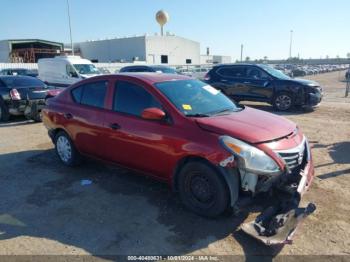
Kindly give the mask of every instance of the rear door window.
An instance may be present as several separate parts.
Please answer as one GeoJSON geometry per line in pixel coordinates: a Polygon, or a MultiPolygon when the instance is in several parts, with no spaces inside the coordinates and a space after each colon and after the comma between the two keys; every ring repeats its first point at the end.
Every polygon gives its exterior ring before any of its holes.
{"type": "Polygon", "coordinates": [[[75,102],[80,103],[82,94],[83,92],[84,85],[73,89],[71,92],[73,99],[75,102]]]}
{"type": "Polygon", "coordinates": [[[128,114],[136,116],[141,116],[144,109],[154,107],[161,108],[161,105],[156,98],[141,86],[135,84],[130,82],[123,81],[116,82],[114,97],[113,108],[114,111],[128,114]]]}
{"type": "Polygon", "coordinates": [[[224,66],[226,67],[222,67],[217,70],[217,73],[222,76],[226,77],[239,78],[244,78],[247,76],[246,71],[246,67],[242,66],[234,66],[228,67],[230,66],[224,66]]]}
{"type": "Polygon", "coordinates": [[[247,78],[249,78],[255,80],[264,80],[268,79],[268,77],[267,73],[260,69],[256,67],[250,67],[247,71],[247,78]]]}
{"type": "Polygon", "coordinates": [[[100,82],[89,83],[81,85],[78,87],[73,89],[71,93],[74,101],[81,104],[99,108],[104,108],[104,104],[107,91],[107,81],[98,81],[100,82]]]}

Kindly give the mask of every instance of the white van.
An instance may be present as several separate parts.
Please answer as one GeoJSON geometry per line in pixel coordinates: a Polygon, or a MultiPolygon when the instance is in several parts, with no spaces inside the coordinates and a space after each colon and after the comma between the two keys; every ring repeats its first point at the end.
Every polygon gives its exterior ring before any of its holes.
{"type": "Polygon", "coordinates": [[[38,60],[38,77],[48,85],[52,86],[61,87],[66,87],[79,81],[83,79],[87,78],[101,74],[98,69],[94,66],[92,62],[86,59],[83,59],[79,56],[57,56],[53,58],[44,58],[38,60]]]}

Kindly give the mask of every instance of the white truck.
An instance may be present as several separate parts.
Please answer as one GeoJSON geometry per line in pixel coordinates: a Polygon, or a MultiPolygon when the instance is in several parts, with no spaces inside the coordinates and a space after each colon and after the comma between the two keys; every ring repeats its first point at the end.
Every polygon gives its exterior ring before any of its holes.
{"type": "Polygon", "coordinates": [[[66,87],[84,79],[101,74],[91,61],[83,59],[79,56],[57,56],[53,58],[44,58],[38,60],[38,77],[44,82],[48,85],[58,87],[66,87]]]}

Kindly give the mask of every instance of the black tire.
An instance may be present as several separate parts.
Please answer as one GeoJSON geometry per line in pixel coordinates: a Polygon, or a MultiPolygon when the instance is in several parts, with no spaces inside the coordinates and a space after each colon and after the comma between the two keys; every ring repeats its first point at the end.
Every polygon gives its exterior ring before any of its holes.
{"type": "Polygon", "coordinates": [[[25,115],[26,119],[30,120],[34,120],[36,122],[42,122],[41,113],[37,108],[37,104],[35,103],[31,104],[33,105],[28,105],[29,111],[29,113],[25,115]]]}
{"type": "Polygon", "coordinates": [[[35,121],[36,122],[42,122],[41,113],[38,109],[38,107],[36,103],[35,102],[32,106],[31,111],[31,119],[35,121]]]}
{"type": "Polygon", "coordinates": [[[33,120],[36,122],[42,122],[42,119],[41,112],[35,112],[37,113],[33,114],[32,119],[33,120]]]}
{"type": "Polygon", "coordinates": [[[55,148],[56,153],[58,157],[66,166],[70,166],[71,167],[79,165],[81,161],[81,157],[79,153],[76,149],[72,141],[67,133],[63,131],[59,131],[55,136],[54,140],[55,148]],[[71,153],[65,152],[63,146],[67,146],[66,150],[67,150],[71,153]]]}
{"type": "Polygon", "coordinates": [[[0,122],[5,122],[9,120],[10,116],[8,108],[2,99],[0,99],[0,122]]]}
{"type": "Polygon", "coordinates": [[[287,111],[293,108],[294,106],[294,99],[292,94],[288,92],[280,92],[276,94],[273,99],[272,104],[274,108],[275,109],[279,111],[287,111]]]}
{"type": "Polygon", "coordinates": [[[221,175],[214,168],[203,162],[199,161],[194,161],[185,165],[181,170],[179,174],[178,187],[180,197],[184,205],[189,209],[199,215],[212,218],[220,215],[226,211],[229,205],[229,193],[227,184],[221,175]]]}

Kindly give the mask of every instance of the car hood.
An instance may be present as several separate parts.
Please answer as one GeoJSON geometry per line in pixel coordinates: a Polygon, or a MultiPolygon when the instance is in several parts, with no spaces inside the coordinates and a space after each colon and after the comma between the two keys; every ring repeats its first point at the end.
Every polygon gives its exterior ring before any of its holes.
{"type": "Polygon", "coordinates": [[[250,143],[260,143],[281,138],[291,134],[296,128],[296,124],[282,117],[256,109],[245,107],[244,110],[224,115],[201,118],[197,118],[195,120],[200,127],[205,130],[223,135],[228,135],[250,143]]]}
{"type": "Polygon", "coordinates": [[[303,85],[310,86],[320,86],[319,83],[316,82],[311,80],[301,79],[296,78],[291,81],[293,81],[303,85]]]}

